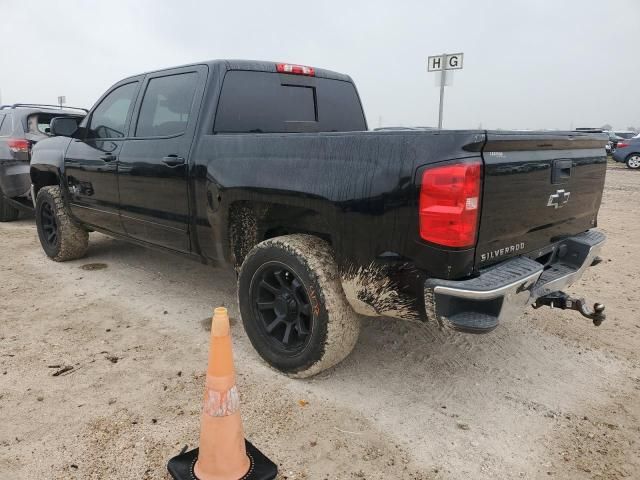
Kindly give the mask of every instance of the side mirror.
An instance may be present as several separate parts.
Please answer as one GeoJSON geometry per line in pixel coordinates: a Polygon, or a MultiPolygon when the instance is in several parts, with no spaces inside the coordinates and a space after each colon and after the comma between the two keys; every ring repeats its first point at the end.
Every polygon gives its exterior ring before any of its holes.
{"type": "Polygon", "coordinates": [[[58,136],[72,137],[77,131],[80,119],[69,117],[55,117],[51,120],[49,128],[51,135],[58,136]]]}

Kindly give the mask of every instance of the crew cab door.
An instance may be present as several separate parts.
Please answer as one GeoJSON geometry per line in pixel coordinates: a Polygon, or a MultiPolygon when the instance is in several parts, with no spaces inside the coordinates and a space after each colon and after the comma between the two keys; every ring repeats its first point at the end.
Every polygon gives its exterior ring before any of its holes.
{"type": "Polygon", "coordinates": [[[184,252],[190,252],[189,229],[189,205],[188,184],[189,172],[188,159],[203,91],[206,67],[196,66],[163,71],[149,75],[145,79],[142,96],[136,107],[131,137],[125,143],[118,161],[118,181],[120,192],[120,212],[125,231],[131,237],[161,246],[184,252]]]}
{"type": "Polygon", "coordinates": [[[124,233],[119,214],[119,200],[117,178],[117,163],[124,140],[128,133],[132,113],[142,77],[126,80],[116,85],[103,96],[81,125],[83,134],[81,138],[72,140],[65,155],[65,177],[70,197],[70,207],[74,216],[84,223],[118,233],[124,233]]]}

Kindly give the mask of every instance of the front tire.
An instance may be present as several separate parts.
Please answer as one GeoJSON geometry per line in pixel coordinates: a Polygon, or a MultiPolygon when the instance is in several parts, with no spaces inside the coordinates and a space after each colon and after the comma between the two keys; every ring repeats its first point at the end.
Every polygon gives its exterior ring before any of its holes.
{"type": "Polygon", "coordinates": [[[297,234],[273,238],[260,243],[249,252],[240,269],[238,284],[238,299],[244,327],[253,346],[264,360],[273,367],[290,376],[300,378],[310,377],[337,364],[349,355],[356,343],[359,333],[360,321],[346,299],[332,252],[328,244],[315,236],[297,234]]]}
{"type": "Polygon", "coordinates": [[[628,168],[636,170],[640,168],[640,154],[635,153],[628,156],[625,162],[628,168]]]}
{"type": "Polygon", "coordinates": [[[19,210],[9,204],[3,194],[0,191],[0,222],[9,222],[17,220],[19,216],[19,210]]]}
{"type": "Polygon", "coordinates": [[[84,256],[88,247],[88,232],[82,228],[73,223],[61,193],[60,186],[48,186],[42,188],[37,195],[35,212],[38,235],[43,249],[49,258],[60,262],[77,259],[84,256]]]}

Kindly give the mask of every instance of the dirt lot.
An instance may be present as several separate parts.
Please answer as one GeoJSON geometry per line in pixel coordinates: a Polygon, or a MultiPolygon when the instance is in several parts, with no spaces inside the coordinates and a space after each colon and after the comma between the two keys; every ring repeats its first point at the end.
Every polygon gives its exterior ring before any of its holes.
{"type": "MultiPolygon", "coordinates": [[[[309,381],[291,380],[267,368],[252,349],[238,320],[232,324],[246,435],[280,465],[281,479],[461,479],[568,478],[603,479],[640,478],[640,255],[640,174],[614,165],[610,168],[600,223],[609,236],[604,263],[590,270],[572,291],[607,304],[608,320],[598,329],[574,313],[551,310],[530,311],[484,336],[444,333],[432,325],[422,326],[386,319],[366,320],[358,346],[348,360],[333,370],[309,381]]],[[[185,445],[196,445],[210,315],[213,306],[227,305],[234,320],[238,318],[233,274],[93,234],[87,258],[59,265],[46,259],[40,249],[32,219],[0,225],[0,476],[4,479],[166,479],[165,462],[185,445]],[[66,366],[74,368],[56,376],[66,366]]]]}

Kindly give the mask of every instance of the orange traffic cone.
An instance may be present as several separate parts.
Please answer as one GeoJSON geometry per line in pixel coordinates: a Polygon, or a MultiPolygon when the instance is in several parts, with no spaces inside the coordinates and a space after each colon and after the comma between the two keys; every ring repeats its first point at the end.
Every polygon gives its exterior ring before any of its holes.
{"type": "Polygon", "coordinates": [[[201,418],[200,447],[189,452],[183,453],[169,460],[168,469],[173,478],[179,480],[271,480],[277,476],[277,466],[244,439],[239,407],[239,397],[235,383],[235,376],[228,314],[226,308],[216,308],[213,315],[205,394],[201,418]]]}

